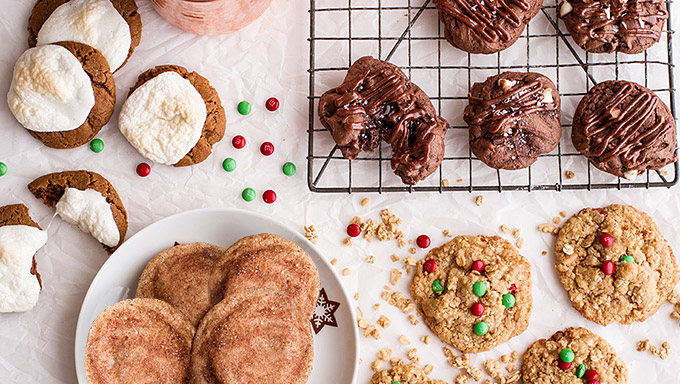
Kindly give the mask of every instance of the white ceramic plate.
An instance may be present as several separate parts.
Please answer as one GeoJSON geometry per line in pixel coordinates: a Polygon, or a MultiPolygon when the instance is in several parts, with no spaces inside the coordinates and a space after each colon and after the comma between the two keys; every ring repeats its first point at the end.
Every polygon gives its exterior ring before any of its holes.
{"type": "Polygon", "coordinates": [[[358,333],[354,323],[354,316],[351,302],[335,271],[317,249],[299,233],[265,216],[246,211],[230,209],[200,209],[182,213],[165,218],[145,228],[125,242],[103,265],[93,280],[83,302],[77,324],[75,339],[75,360],[78,383],[87,384],[85,369],[85,349],[88,331],[95,318],[108,306],[123,299],[134,297],[139,276],[149,260],[161,251],[170,247],[176,242],[204,242],[227,247],[243,237],[260,233],[273,233],[295,242],[311,256],[319,271],[321,285],[329,301],[319,301],[314,317],[321,322],[338,324],[322,326],[314,336],[314,366],[307,384],[327,384],[330,377],[333,383],[346,384],[353,383],[356,378],[359,354],[358,333]],[[333,308],[337,309],[328,316],[333,308]]]}

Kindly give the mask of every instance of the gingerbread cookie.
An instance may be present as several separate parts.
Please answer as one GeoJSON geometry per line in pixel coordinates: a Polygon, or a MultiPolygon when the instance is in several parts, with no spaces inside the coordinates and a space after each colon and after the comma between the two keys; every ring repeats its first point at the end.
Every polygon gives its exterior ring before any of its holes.
{"type": "Polygon", "coordinates": [[[34,196],[50,207],[55,207],[57,212],[62,219],[81,230],[92,234],[104,247],[108,253],[113,253],[124,241],[127,229],[127,213],[119,196],[111,183],[102,176],[90,171],[81,170],[79,171],[67,171],[48,174],[38,178],[29,184],[28,188],[34,196]]]}
{"type": "Polygon", "coordinates": [[[195,329],[188,320],[169,304],[157,299],[140,298],[124,300],[110,306],[99,315],[91,325],[86,343],[85,366],[88,383],[93,384],[124,383],[158,383],[166,384],[187,383],[189,379],[190,356],[195,329]]]}
{"type": "Polygon", "coordinates": [[[483,2],[472,0],[434,0],[434,4],[439,11],[439,18],[445,27],[445,37],[450,44],[464,51],[471,53],[489,54],[501,51],[511,46],[519,37],[527,24],[538,12],[542,4],[542,0],[502,0],[483,2]]]}
{"type": "Polygon", "coordinates": [[[608,53],[616,51],[629,54],[641,53],[659,41],[665,23],[668,18],[667,3],[662,0],[629,0],[625,1],[605,0],[563,0],[559,6],[559,13],[574,41],[585,51],[593,53],[608,53]]]}
{"type": "Polygon", "coordinates": [[[407,384],[444,384],[447,382],[440,380],[433,380],[429,378],[425,372],[414,364],[402,365],[404,364],[396,364],[392,368],[378,371],[373,374],[369,383],[370,384],[392,384],[396,383],[407,384]]]}
{"type": "Polygon", "coordinates": [[[142,23],[135,0],[38,0],[35,4],[28,22],[29,41],[29,47],[65,41],[72,41],[91,46],[100,52],[106,59],[112,72],[114,72],[125,64],[141,40],[142,23]]]}
{"type": "Polygon", "coordinates": [[[17,204],[0,207],[0,312],[22,312],[30,310],[36,305],[42,285],[41,277],[37,270],[35,254],[47,242],[47,233],[41,229],[39,225],[30,218],[28,208],[22,204],[17,204]]]}
{"type": "Polygon", "coordinates": [[[539,155],[550,152],[558,145],[561,135],[560,112],[560,99],[556,88],[550,79],[540,74],[529,73],[506,72],[488,78],[485,82],[474,84],[468,95],[469,104],[465,109],[463,118],[469,126],[470,149],[479,159],[492,168],[513,170],[527,167],[534,163],[539,155]]]}
{"type": "Polygon", "coordinates": [[[197,164],[205,160],[212,152],[212,147],[223,138],[226,127],[226,116],[217,92],[205,78],[180,66],[172,65],[165,65],[153,68],[141,74],[137,82],[130,90],[129,95],[121,110],[119,118],[119,128],[128,141],[145,157],[156,162],[177,167],[197,164]]]}
{"type": "Polygon", "coordinates": [[[489,350],[521,333],[527,328],[532,307],[530,265],[511,243],[496,236],[457,236],[449,242],[437,248],[432,249],[424,259],[418,262],[410,290],[413,297],[422,310],[425,323],[438,337],[452,346],[464,352],[476,353],[489,350]]]}
{"type": "Polygon", "coordinates": [[[342,84],[324,93],[319,100],[318,112],[322,125],[328,129],[345,159],[354,159],[363,151],[374,151],[383,140],[391,145],[393,153],[390,166],[405,184],[415,184],[432,174],[442,162],[444,154],[444,136],[449,124],[444,119],[438,116],[427,95],[417,86],[397,67],[387,62],[368,57],[362,57],[351,66],[342,84]]]}
{"type": "Polygon", "coordinates": [[[638,84],[627,81],[605,81],[594,86],[581,100],[574,114],[572,129],[572,140],[576,149],[587,157],[594,166],[606,172],[632,181],[647,170],[657,170],[676,160],[676,138],[675,121],[670,111],[664,102],[650,90],[638,84]]]}
{"type": "Polygon", "coordinates": [[[556,259],[556,268],[560,281],[569,295],[573,307],[589,320],[604,325],[614,322],[629,324],[635,321],[643,321],[655,313],[661,305],[669,296],[680,279],[680,273],[672,250],[650,217],[632,207],[613,204],[604,208],[585,208],[566,222],[559,232],[555,245],[556,259]]]}
{"type": "Polygon", "coordinates": [[[597,335],[584,328],[568,328],[563,331],[558,331],[547,340],[541,339],[533,343],[527,351],[522,356],[521,378],[524,383],[539,384],[593,384],[597,383],[616,384],[626,384],[628,377],[628,372],[625,364],[611,345],[597,335]]]}
{"type": "Polygon", "coordinates": [[[7,97],[9,107],[18,122],[28,130],[30,134],[49,147],[62,149],[77,147],[89,142],[109,120],[113,113],[116,98],[114,81],[106,59],[96,50],[89,46],[74,42],[61,42],[28,49],[15,63],[12,81],[7,97]]]}

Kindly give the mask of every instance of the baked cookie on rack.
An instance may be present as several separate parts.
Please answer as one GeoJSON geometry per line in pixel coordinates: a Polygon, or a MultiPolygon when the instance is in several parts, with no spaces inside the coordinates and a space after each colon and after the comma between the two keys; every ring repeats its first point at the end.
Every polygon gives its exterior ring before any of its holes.
{"type": "Polygon", "coordinates": [[[83,170],[59,172],[45,175],[35,179],[27,187],[36,198],[42,200],[44,204],[50,207],[55,207],[57,214],[66,222],[79,229],[92,235],[96,240],[100,242],[109,254],[113,252],[124,242],[128,224],[126,210],[118,194],[109,181],[97,173],[83,170]]]}
{"type": "Polygon", "coordinates": [[[402,364],[397,364],[388,369],[380,370],[374,373],[371,378],[369,384],[392,384],[396,383],[409,384],[446,384],[446,382],[441,380],[434,380],[429,378],[425,372],[414,364],[410,364],[406,365],[402,364]]]}
{"type": "Polygon", "coordinates": [[[49,147],[62,149],[78,147],[89,142],[109,120],[113,113],[116,98],[114,81],[106,59],[96,49],[80,43],[72,42],[60,42],[55,44],[44,45],[29,49],[20,56],[15,65],[11,85],[7,97],[9,108],[19,123],[27,129],[29,133],[49,147]]]}
{"type": "Polygon", "coordinates": [[[559,279],[569,296],[573,307],[588,319],[602,325],[614,322],[629,324],[635,321],[643,321],[652,316],[669,296],[680,279],[680,272],[672,250],[650,217],[632,207],[614,204],[604,208],[585,208],[565,222],[558,235],[555,246],[556,258],[555,266],[559,279]]]}
{"type": "Polygon", "coordinates": [[[532,307],[530,265],[511,243],[497,236],[457,236],[449,242],[431,250],[423,260],[419,261],[410,289],[416,303],[421,307],[425,323],[443,341],[464,352],[475,353],[489,350],[523,332],[527,328],[532,307]]]}
{"type": "Polygon", "coordinates": [[[434,4],[439,12],[439,18],[445,27],[445,36],[448,42],[455,47],[470,53],[489,54],[501,51],[506,49],[515,43],[529,22],[538,12],[542,4],[542,0],[508,0],[486,1],[462,0],[434,0],[434,4]]]}
{"type": "Polygon", "coordinates": [[[205,160],[212,152],[212,147],[223,138],[226,127],[226,116],[217,92],[204,77],[183,67],[174,65],[162,65],[146,71],[140,75],[137,82],[130,90],[128,98],[123,105],[119,118],[119,129],[128,141],[143,156],[158,163],[179,167],[197,164],[205,160]]]}
{"type": "Polygon", "coordinates": [[[464,111],[463,117],[469,128],[470,149],[479,159],[492,168],[512,170],[528,167],[536,161],[539,155],[552,151],[558,144],[561,137],[560,110],[560,99],[556,88],[550,79],[540,74],[532,73],[506,72],[490,77],[482,83],[474,83],[468,95],[468,104],[464,111]]]}
{"type": "Polygon", "coordinates": [[[431,175],[442,162],[444,154],[444,136],[448,127],[447,121],[438,116],[428,96],[416,85],[395,65],[366,56],[359,59],[352,64],[342,84],[324,93],[319,100],[318,112],[322,125],[329,130],[344,158],[353,160],[363,151],[374,151],[383,140],[391,145],[393,153],[390,166],[405,184],[413,185],[431,175]]]}
{"type": "Polygon", "coordinates": [[[521,381],[525,383],[538,384],[581,384],[591,383],[626,384],[628,377],[628,373],[626,365],[609,343],[597,335],[584,328],[568,328],[554,334],[548,339],[540,339],[532,344],[522,356],[523,363],[521,367],[521,381]]]}
{"type": "Polygon", "coordinates": [[[135,0],[38,0],[35,4],[28,22],[29,42],[30,47],[64,41],[73,41],[88,45],[98,50],[106,59],[112,72],[114,72],[125,64],[141,40],[142,23],[135,0]]]}
{"type": "Polygon", "coordinates": [[[659,41],[660,37],[668,16],[667,2],[663,0],[631,0],[627,1],[607,0],[562,0],[559,6],[559,14],[575,42],[585,51],[593,53],[610,53],[616,51],[629,54],[641,53],[659,41]]]}
{"type": "Polygon", "coordinates": [[[676,125],[673,116],[667,106],[653,91],[633,82],[618,80],[599,83],[589,90],[579,103],[574,114],[572,129],[572,141],[576,149],[588,158],[593,165],[603,171],[632,181],[647,170],[657,170],[676,160],[676,125]]]}

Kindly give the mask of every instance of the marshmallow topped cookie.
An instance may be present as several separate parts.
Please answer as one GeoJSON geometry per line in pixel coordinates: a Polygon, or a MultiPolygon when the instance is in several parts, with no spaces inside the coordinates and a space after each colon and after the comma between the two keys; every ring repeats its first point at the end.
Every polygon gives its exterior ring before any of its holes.
{"type": "Polygon", "coordinates": [[[47,233],[40,228],[30,217],[26,206],[22,204],[18,204],[0,207],[0,312],[22,312],[30,310],[36,305],[42,285],[41,277],[37,270],[37,265],[34,254],[47,242],[47,233]]]}
{"type": "Polygon", "coordinates": [[[123,66],[140,42],[142,25],[140,16],[137,10],[137,6],[134,0],[38,0],[29,19],[29,47],[64,41],[73,41],[92,46],[103,54],[113,72],[123,66]]]}
{"type": "Polygon", "coordinates": [[[226,124],[226,117],[217,92],[206,79],[194,72],[188,72],[184,67],[167,65],[151,69],[141,74],[136,84],[131,88],[130,93],[121,110],[119,118],[119,129],[126,138],[144,157],[162,164],[178,166],[194,165],[203,161],[211,154],[213,145],[221,140],[224,135],[226,124]]]}
{"type": "Polygon", "coordinates": [[[15,64],[12,81],[7,97],[9,107],[18,122],[28,130],[30,134],[51,148],[74,148],[89,142],[109,120],[113,112],[115,101],[115,86],[107,62],[99,52],[89,46],[73,42],[60,43],[32,48],[23,53],[15,64]]]}
{"type": "Polygon", "coordinates": [[[35,197],[42,200],[47,206],[54,207],[61,218],[78,229],[91,234],[103,245],[107,252],[112,253],[124,240],[127,229],[127,213],[117,193],[111,184],[102,176],[96,173],[87,171],[66,171],[43,176],[30,183],[28,187],[35,197]]]}

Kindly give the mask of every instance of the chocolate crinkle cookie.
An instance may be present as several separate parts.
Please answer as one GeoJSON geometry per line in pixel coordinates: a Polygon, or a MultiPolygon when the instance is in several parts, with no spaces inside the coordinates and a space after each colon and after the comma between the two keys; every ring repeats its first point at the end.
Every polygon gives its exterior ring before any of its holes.
{"type": "Polygon", "coordinates": [[[506,72],[489,78],[484,82],[474,84],[468,96],[469,103],[464,112],[464,120],[469,126],[470,149],[479,159],[489,166],[498,169],[514,170],[527,167],[534,163],[539,155],[552,151],[557,145],[561,137],[560,112],[560,99],[556,88],[550,79],[540,74],[529,73],[506,72]]]}
{"type": "Polygon", "coordinates": [[[374,151],[383,140],[391,145],[393,153],[391,164],[392,168],[405,184],[413,185],[424,179],[434,172],[441,163],[444,153],[444,136],[449,124],[444,119],[438,116],[427,95],[417,86],[395,65],[369,57],[362,57],[350,67],[343,84],[326,92],[321,97],[318,111],[321,122],[331,133],[345,159],[354,159],[361,151],[374,151]]]}
{"type": "Polygon", "coordinates": [[[572,133],[572,140],[576,149],[587,157],[594,166],[606,172],[632,181],[647,170],[657,170],[677,160],[675,121],[668,107],[650,90],[638,84],[627,81],[605,81],[592,88],[580,102],[574,114],[572,133]]]}
{"type": "Polygon", "coordinates": [[[559,13],[574,41],[585,51],[593,53],[608,53],[616,51],[629,54],[641,53],[654,44],[659,41],[664,25],[668,17],[667,3],[663,0],[564,0],[559,4],[559,13]]]}
{"type": "Polygon", "coordinates": [[[528,23],[538,12],[542,4],[542,0],[503,0],[489,1],[467,0],[434,0],[435,5],[439,11],[439,18],[445,26],[445,37],[451,45],[469,53],[490,54],[506,49],[515,43],[528,23]]]}

